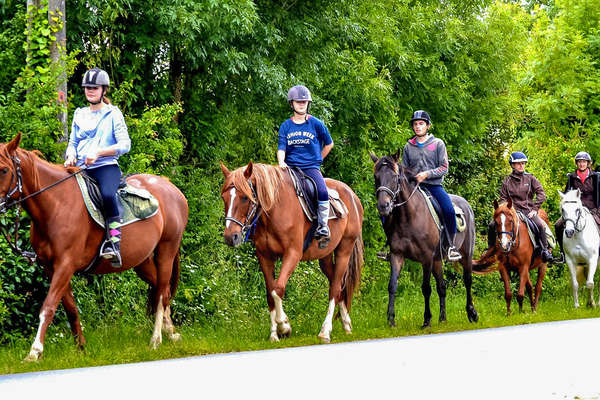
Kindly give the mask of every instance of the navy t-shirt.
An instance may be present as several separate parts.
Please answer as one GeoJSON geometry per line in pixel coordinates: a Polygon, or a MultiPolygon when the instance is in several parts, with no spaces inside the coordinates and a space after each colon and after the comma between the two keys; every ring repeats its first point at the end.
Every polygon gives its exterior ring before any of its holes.
{"type": "Polygon", "coordinates": [[[286,153],[285,162],[290,166],[302,168],[319,168],[322,162],[321,151],[323,147],[332,143],[332,139],[326,126],[319,119],[309,115],[307,120],[300,124],[293,122],[291,118],[283,122],[279,128],[278,145],[278,150],[284,150],[286,153]]]}

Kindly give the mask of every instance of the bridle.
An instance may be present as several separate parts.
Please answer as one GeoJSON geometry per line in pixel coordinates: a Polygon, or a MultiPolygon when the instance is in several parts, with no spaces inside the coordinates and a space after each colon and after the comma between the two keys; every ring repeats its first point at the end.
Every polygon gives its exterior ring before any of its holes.
{"type": "Polygon", "coordinates": [[[237,219],[233,217],[225,217],[225,221],[229,221],[233,222],[241,227],[241,232],[244,237],[244,242],[248,241],[250,235],[253,231],[260,216],[260,213],[258,199],[256,192],[251,180],[248,180],[248,183],[252,192],[253,198],[256,200],[252,201],[252,206],[248,212],[244,223],[237,219]]]}
{"type": "MultiPolygon", "coordinates": [[[[515,214],[513,220],[513,224],[511,232],[503,231],[497,232],[497,239],[500,240],[501,235],[505,234],[512,238],[508,243],[509,245],[506,251],[501,245],[500,248],[504,253],[508,253],[512,250],[514,245],[515,250],[519,246],[520,242],[516,243],[518,239],[519,235],[520,224],[520,220],[519,216],[515,214]],[[515,223],[516,225],[516,232],[515,229],[515,223]],[[515,222],[516,219],[516,224],[515,222]]],[[[513,215],[511,212],[511,218],[513,215]]]]}
{"type": "Polygon", "coordinates": [[[578,208],[575,210],[580,212],[577,213],[577,217],[574,221],[572,218],[566,218],[563,214],[563,218],[565,225],[569,221],[573,223],[575,231],[579,233],[583,231],[587,224],[587,222],[584,218],[583,226],[579,227],[578,229],[578,225],[581,219],[582,214],[585,212],[585,209],[581,203],[577,201],[571,200],[567,201],[563,201],[562,205],[563,204],[569,204],[567,203],[575,204],[579,204],[578,208]]]}
{"type": "Polygon", "coordinates": [[[376,190],[375,194],[377,198],[380,192],[384,192],[390,195],[392,205],[392,209],[405,205],[411,198],[417,190],[419,186],[419,184],[416,185],[409,196],[406,200],[401,202],[397,202],[399,194],[401,193],[400,179],[401,179],[399,174],[393,173],[396,177],[396,184],[397,188],[395,191],[384,185],[380,185],[376,190]]]}
{"type": "Polygon", "coordinates": [[[14,188],[8,191],[6,195],[0,200],[0,215],[4,214],[13,207],[16,207],[15,218],[13,225],[15,239],[11,240],[9,235],[2,225],[0,229],[2,234],[6,240],[14,254],[22,256],[32,262],[37,258],[36,253],[22,250],[18,245],[18,233],[20,225],[20,217],[21,205],[24,201],[37,195],[53,187],[78,174],[85,170],[85,166],[77,171],[49,185],[26,196],[23,196],[23,190],[21,166],[21,160],[16,156],[9,157],[13,164],[13,171],[10,182],[9,189],[14,183],[14,188]],[[16,200],[12,197],[18,193],[18,197],[16,200]]]}

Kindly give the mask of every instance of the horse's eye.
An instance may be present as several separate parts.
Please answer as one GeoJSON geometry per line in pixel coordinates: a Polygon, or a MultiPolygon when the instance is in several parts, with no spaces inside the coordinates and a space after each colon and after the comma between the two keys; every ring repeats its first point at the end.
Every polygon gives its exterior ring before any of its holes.
{"type": "Polygon", "coordinates": [[[242,196],[241,199],[242,202],[245,203],[248,201],[248,197],[246,196],[242,196]]]}
{"type": "Polygon", "coordinates": [[[8,173],[9,169],[6,167],[4,168],[2,168],[1,173],[4,175],[8,173]]]}

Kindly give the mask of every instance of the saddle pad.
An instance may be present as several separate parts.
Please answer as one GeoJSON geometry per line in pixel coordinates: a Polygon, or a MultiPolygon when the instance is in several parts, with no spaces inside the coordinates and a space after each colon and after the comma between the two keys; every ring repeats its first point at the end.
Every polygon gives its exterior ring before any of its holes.
{"type": "MultiPolygon", "coordinates": [[[[518,211],[517,212],[518,217],[525,223],[526,227],[527,225],[528,234],[532,243],[534,244],[534,249],[537,249],[539,246],[536,239],[535,234],[532,230],[527,222],[527,218],[522,212],[518,211]]],[[[549,248],[555,249],[557,243],[554,235],[546,223],[542,220],[549,248]]]]}
{"type": "MultiPolygon", "coordinates": [[[[128,184],[126,187],[118,190],[118,198],[123,208],[123,221],[122,226],[130,224],[134,222],[148,218],[154,215],[158,212],[158,200],[146,190],[134,187],[128,184]]],[[[84,177],[83,178],[80,174],[76,175],[77,182],[81,191],[84,202],[89,213],[93,220],[99,225],[104,228],[105,222],[102,211],[91,200],[84,177]]]]}
{"type": "MultiPolygon", "coordinates": [[[[328,219],[345,218],[348,213],[347,207],[340,198],[338,192],[334,189],[328,188],[329,201],[330,205],[329,215],[328,219]]],[[[305,198],[302,196],[297,196],[300,203],[302,209],[309,221],[313,221],[314,218],[309,211],[305,198]]]]}
{"type": "MultiPolygon", "coordinates": [[[[453,205],[456,217],[456,226],[458,232],[463,232],[466,228],[466,219],[463,210],[456,205],[457,204],[452,203],[453,205]]],[[[426,201],[427,206],[438,228],[441,232],[441,224],[437,213],[428,195],[419,187],[419,190],[423,195],[426,201]]]]}

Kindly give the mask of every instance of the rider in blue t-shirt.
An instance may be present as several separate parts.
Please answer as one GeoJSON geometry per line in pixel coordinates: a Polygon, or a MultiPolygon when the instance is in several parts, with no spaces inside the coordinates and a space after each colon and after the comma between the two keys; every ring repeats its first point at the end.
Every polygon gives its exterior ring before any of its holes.
{"type": "Polygon", "coordinates": [[[325,247],[329,240],[330,234],[327,222],[329,211],[329,202],[327,188],[320,170],[320,166],[323,160],[333,147],[333,141],[327,128],[320,120],[308,114],[309,107],[312,100],[310,92],[305,86],[298,85],[291,88],[288,92],[287,99],[293,111],[293,116],[282,123],[279,130],[277,159],[280,167],[298,167],[316,182],[318,197],[318,226],[314,237],[320,239],[321,246],[325,247]]]}

